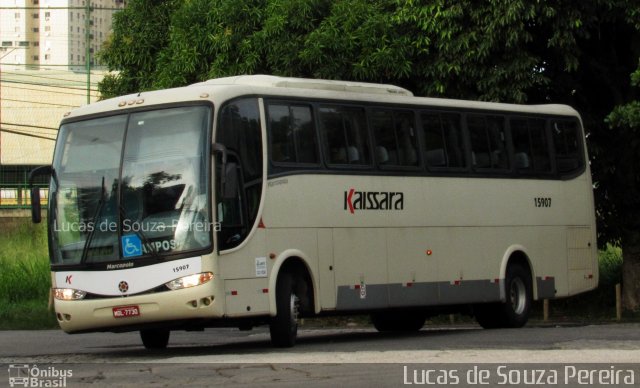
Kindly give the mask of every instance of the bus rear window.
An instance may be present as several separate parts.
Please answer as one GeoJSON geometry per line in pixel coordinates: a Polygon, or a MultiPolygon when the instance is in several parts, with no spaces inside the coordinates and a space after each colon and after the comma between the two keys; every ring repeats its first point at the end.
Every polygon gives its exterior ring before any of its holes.
{"type": "Polygon", "coordinates": [[[562,175],[570,174],[578,171],[582,169],[584,165],[581,149],[581,134],[577,122],[572,120],[552,120],[552,133],[556,159],[557,172],[562,175]]]}

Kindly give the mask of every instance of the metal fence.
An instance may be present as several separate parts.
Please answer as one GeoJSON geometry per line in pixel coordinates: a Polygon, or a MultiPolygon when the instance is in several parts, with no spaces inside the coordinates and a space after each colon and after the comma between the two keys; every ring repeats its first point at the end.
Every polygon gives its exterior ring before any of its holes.
{"type": "MultiPolygon", "coordinates": [[[[29,172],[37,166],[7,166],[0,165],[0,208],[29,208],[31,205],[31,194],[28,179],[29,172]]],[[[46,205],[48,201],[48,177],[38,177],[33,185],[40,188],[41,204],[46,205]]]]}

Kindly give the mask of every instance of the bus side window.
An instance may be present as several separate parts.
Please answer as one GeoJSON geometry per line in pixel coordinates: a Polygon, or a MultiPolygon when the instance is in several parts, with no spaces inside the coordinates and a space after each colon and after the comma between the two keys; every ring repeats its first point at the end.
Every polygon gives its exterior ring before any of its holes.
{"type": "Polygon", "coordinates": [[[581,137],[579,128],[577,122],[572,120],[553,120],[551,124],[556,160],[557,171],[561,174],[569,174],[578,171],[584,167],[584,163],[581,150],[581,137]]]}
{"type": "Polygon", "coordinates": [[[413,112],[407,111],[373,110],[371,117],[371,123],[374,134],[376,146],[376,160],[379,166],[418,166],[417,140],[415,128],[415,121],[413,112]]]}
{"type": "Polygon", "coordinates": [[[451,113],[426,112],[421,115],[424,133],[425,145],[425,159],[429,168],[446,168],[453,169],[466,167],[465,153],[464,146],[463,137],[460,125],[460,115],[451,113]]]}
{"type": "Polygon", "coordinates": [[[317,164],[319,161],[317,150],[316,135],[310,106],[304,106],[275,103],[269,104],[267,110],[270,133],[271,151],[271,160],[275,163],[298,163],[317,164]]]}
{"type": "Polygon", "coordinates": [[[508,169],[508,160],[506,144],[506,138],[504,129],[503,118],[499,116],[469,115],[467,118],[468,129],[471,143],[473,167],[477,169],[485,169],[504,170],[508,169]]]}
{"type": "Polygon", "coordinates": [[[360,108],[345,107],[339,106],[322,106],[319,110],[319,115],[320,127],[323,133],[325,141],[325,149],[327,160],[330,165],[355,165],[366,166],[370,165],[369,146],[367,128],[364,110],[360,108]]]}
{"type": "Polygon", "coordinates": [[[516,172],[521,173],[547,173],[551,172],[551,167],[548,143],[547,138],[545,120],[541,119],[537,119],[511,118],[510,125],[515,159],[514,161],[516,172]]]}

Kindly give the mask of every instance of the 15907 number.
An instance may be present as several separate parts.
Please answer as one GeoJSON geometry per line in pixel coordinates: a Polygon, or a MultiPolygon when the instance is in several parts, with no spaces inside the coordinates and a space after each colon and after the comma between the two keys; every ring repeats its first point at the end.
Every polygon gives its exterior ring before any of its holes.
{"type": "Polygon", "coordinates": [[[552,199],[549,197],[535,197],[534,200],[534,206],[538,208],[550,208],[552,203],[552,199]]]}
{"type": "Polygon", "coordinates": [[[188,269],[189,268],[189,264],[184,264],[186,265],[177,266],[179,267],[174,267],[173,270],[174,273],[184,271],[188,269]]]}

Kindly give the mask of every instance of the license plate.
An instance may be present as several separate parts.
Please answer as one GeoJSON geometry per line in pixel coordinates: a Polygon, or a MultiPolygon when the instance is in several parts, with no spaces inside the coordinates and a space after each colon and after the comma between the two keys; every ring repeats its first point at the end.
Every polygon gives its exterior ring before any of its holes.
{"type": "Polygon", "coordinates": [[[140,310],[138,306],[123,306],[121,307],[114,307],[113,310],[113,314],[114,318],[124,318],[140,316],[140,310]]]}

